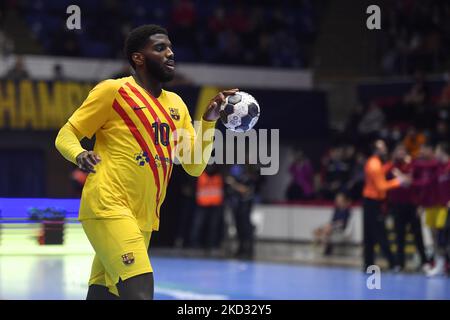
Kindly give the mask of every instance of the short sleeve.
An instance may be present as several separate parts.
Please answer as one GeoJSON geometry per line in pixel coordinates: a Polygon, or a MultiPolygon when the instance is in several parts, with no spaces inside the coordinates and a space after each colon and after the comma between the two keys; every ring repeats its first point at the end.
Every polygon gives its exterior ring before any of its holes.
{"type": "Polygon", "coordinates": [[[86,137],[91,138],[96,132],[99,129],[107,122],[111,114],[112,106],[116,90],[114,84],[114,80],[105,80],[97,85],[90,91],[88,96],[83,103],[73,114],[68,121],[80,132],[86,137]]]}

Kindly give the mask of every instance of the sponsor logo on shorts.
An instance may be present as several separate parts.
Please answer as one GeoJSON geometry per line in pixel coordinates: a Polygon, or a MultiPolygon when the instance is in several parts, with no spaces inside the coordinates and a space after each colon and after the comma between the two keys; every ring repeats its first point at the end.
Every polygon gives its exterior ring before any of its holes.
{"type": "Polygon", "coordinates": [[[131,253],[133,252],[122,255],[122,260],[125,265],[129,265],[134,263],[135,261],[135,259],[133,253],[131,253]]]}

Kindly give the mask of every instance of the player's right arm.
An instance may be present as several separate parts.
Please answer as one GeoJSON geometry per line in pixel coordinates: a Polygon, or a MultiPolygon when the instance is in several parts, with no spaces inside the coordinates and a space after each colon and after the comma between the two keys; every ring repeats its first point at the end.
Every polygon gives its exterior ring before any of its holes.
{"type": "Polygon", "coordinates": [[[91,90],[88,96],[81,106],[76,110],[59,132],[55,142],[56,147],[63,157],[75,164],[82,170],[95,173],[94,166],[100,161],[100,157],[92,151],[88,151],[82,148],[80,141],[85,137],[91,138],[109,119],[112,109],[112,104],[116,90],[113,80],[107,80],[100,83],[91,90]]]}

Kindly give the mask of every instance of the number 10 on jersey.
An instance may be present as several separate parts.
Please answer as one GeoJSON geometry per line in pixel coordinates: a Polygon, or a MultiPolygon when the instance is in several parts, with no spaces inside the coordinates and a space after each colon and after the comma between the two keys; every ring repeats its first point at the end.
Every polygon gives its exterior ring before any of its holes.
{"type": "Polygon", "coordinates": [[[154,144],[158,146],[160,142],[163,146],[168,146],[169,144],[169,140],[170,128],[168,124],[164,123],[155,122],[151,125],[154,131],[154,144]]]}

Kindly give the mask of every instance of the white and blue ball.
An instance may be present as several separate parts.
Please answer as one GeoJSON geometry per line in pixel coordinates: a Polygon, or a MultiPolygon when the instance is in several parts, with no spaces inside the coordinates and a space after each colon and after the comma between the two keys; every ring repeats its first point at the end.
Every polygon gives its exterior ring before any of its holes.
{"type": "Polygon", "coordinates": [[[254,97],[247,93],[242,91],[240,91],[226,98],[220,109],[220,119],[227,129],[237,132],[245,132],[253,128],[259,118],[260,112],[260,108],[258,103],[254,97]]]}

